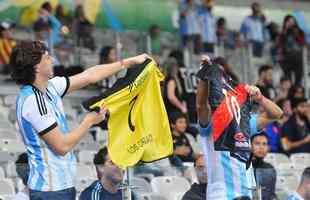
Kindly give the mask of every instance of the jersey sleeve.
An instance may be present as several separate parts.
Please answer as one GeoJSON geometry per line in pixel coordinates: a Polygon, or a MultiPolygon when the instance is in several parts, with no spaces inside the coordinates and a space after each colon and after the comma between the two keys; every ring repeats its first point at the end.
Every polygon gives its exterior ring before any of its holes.
{"type": "Polygon", "coordinates": [[[258,133],[259,131],[257,128],[257,116],[259,115],[255,114],[251,114],[250,121],[250,135],[252,136],[258,133]]]}
{"type": "Polygon", "coordinates": [[[64,97],[66,94],[70,86],[70,84],[69,77],[63,76],[65,77],[55,77],[49,80],[50,84],[51,83],[58,94],[59,96],[64,97]]]}
{"type": "Polygon", "coordinates": [[[46,104],[43,98],[39,94],[35,94],[30,96],[25,100],[22,110],[22,114],[23,118],[27,120],[32,126],[37,133],[41,136],[53,129],[57,126],[57,123],[55,118],[54,117],[53,112],[50,107],[46,104]]]}

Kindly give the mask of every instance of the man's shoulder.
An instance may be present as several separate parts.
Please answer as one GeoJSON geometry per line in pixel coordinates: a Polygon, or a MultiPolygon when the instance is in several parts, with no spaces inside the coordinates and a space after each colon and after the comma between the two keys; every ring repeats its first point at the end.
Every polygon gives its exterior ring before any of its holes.
{"type": "Polygon", "coordinates": [[[102,187],[99,181],[97,180],[95,181],[89,186],[84,190],[82,191],[79,199],[82,200],[91,200],[92,198],[92,194],[94,193],[98,193],[102,191],[102,187]]]}

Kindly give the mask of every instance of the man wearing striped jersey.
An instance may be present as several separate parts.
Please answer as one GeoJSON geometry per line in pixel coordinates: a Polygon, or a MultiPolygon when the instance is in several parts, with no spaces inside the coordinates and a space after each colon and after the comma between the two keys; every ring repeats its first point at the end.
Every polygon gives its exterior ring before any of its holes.
{"type": "Polygon", "coordinates": [[[228,200],[241,199],[246,200],[252,198],[252,191],[255,186],[255,182],[252,168],[250,164],[250,155],[249,136],[256,133],[268,123],[281,117],[282,113],[281,109],[271,101],[262,96],[257,87],[237,84],[231,84],[231,79],[229,69],[226,69],[221,66],[211,64],[209,57],[203,57],[204,66],[198,73],[199,80],[197,91],[197,107],[199,123],[201,127],[200,131],[202,147],[205,157],[208,177],[207,196],[207,200],[228,200]],[[258,115],[250,114],[249,97],[260,105],[266,112],[258,115]],[[218,140],[214,137],[215,130],[220,130],[218,128],[223,129],[218,132],[218,140]],[[220,115],[216,116],[217,111],[220,115]]]}
{"type": "Polygon", "coordinates": [[[53,60],[44,44],[38,41],[23,41],[12,51],[11,58],[12,78],[21,88],[16,103],[17,119],[21,135],[27,151],[29,162],[30,172],[28,180],[30,199],[35,200],[43,199],[46,200],[75,200],[76,193],[74,186],[74,179],[76,175],[76,159],[72,150],[77,143],[87,134],[87,131],[91,126],[100,122],[105,118],[106,109],[102,107],[99,113],[94,112],[88,113],[76,129],[69,130],[65,114],[63,107],[62,98],[68,93],[79,89],[108,77],[126,67],[144,62],[147,56],[142,55],[106,65],[98,65],[91,67],[79,74],[69,77],[53,77],[53,69],[52,71],[53,60]]]}
{"type": "Polygon", "coordinates": [[[96,169],[98,180],[95,181],[88,187],[82,192],[79,199],[82,200],[122,200],[122,191],[120,188],[120,184],[122,183],[124,171],[114,164],[108,155],[108,151],[107,147],[104,147],[97,152],[94,157],[93,162],[96,167],[96,169]]]}

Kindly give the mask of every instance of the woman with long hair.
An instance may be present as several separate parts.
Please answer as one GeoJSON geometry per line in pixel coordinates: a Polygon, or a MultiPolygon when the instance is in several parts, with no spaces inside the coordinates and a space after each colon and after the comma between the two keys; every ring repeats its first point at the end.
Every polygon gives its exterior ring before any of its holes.
{"type": "Polygon", "coordinates": [[[304,33],[300,28],[297,23],[296,19],[291,15],[286,15],[283,21],[282,31],[279,39],[278,44],[280,60],[280,64],[285,76],[292,78],[292,74],[294,74],[295,82],[296,85],[300,85],[302,80],[303,67],[302,58],[302,51],[305,44],[305,37],[304,33]]]}

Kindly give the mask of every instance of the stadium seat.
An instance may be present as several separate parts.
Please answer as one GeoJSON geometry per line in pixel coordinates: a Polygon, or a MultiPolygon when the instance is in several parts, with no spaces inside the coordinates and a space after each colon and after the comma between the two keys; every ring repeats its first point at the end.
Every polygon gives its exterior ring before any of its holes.
{"type": "Polygon", "coordinates": [[[14,196],[15,195],[1,195],[0,198],[2,200],[12,200],[14,196]]]}
{"type": "Polygon", "coordinates": [[[290,156],[290,158],[296,169],[303,169],[309,166],[310,166],[310,153],[295,153],[290,156]]]}
{"type": "Polygon", "coordinates": [[[80,163],[90,164],[94,162],[93,161],[94,156],[97,152],[98,151],[86,150],[81,150],[78,154],[78,158],[80,163]]]}
{"type": "Polygon", "coordinates": [[[297,189],[299,182],[297,177],[293,175],[289,176],[277,176],[277,180],[276,187],[278,189],[282,189],[288,192],[293,192],[297,189]]]}
{"type": "Polygon", "coordinates": [[[178,196],[185,193],[186,191],[190,189],[190,185],[186,178],[182,178],[184,177],[170,176],[166,176],[162,177],[156,177],[151,180],[151,185],[154,192],[154,193],[162,195],[166,197],[166,198],[170,200],[175,199],[176,194],[178,194],[178,196]]]}
{"type": "Polygon", "coordinates": [[[14,195],[15,192],[14,187],[13,181],[9,179],[1,179],[0,182],[0,195],[14,195]]]}
{"type": "MultiPolygon", "coordinates": [[[[95,181],[95,179],[85,178],[77,178],[75,188],[76,186],[77,193],[80,193],[89,186],[95,181]]],[[[80,175],[79,177],[81,177],[80,175]]]]}
{"type": "Polygon", "coordinates": [[[16,100],[16,95],[8,95],[4,97],[4,105],[8,107],[9,107],[15,104],[16,100]]]}
{"type": "Polygon", "coordinates": [[[0,180],[3,179],[5,179],[5,174],[4,170],[0,167],[0,180]]]}
{"type": "Polygon", "coordinates": [[[146,180],[142,178],[135,177],[131,179],[131,184],[133,187],[133,191],[138,194],[140,194],[151,193],[152,191],[151,185],[146,180]]]}
{"type": "Polygon", "coordinates": [[[1,139],[12,140],[18,140],[18,136],[17,136],[18,134],[15,130],[11,129],[0,129],[0,137],[1,139]]]}
{"type": "Polygon", "coordinates": [[[97,178],[96,171],[95,167],[93,165],[79,164],[81,163],[77,164],[77,177],[86,177],[90,179],[95,179],[97,178]]]}
{"type": "Polygon", "coordinates": [[[8,162],[8,163],[5,168],[7,176],[10,178],[16,178],[18,176],[16,172],[16,167],[14,162],[8,162]]]}
{"type": "Polygon", "coordinates": [[[162,196],[158,194],[153,194],[154,193],[150,194],[143,194],[139,195],[138,200],[169,200],[163,196],[162,196]]]}
{"type": "Polygon", "coordinates": [[[6,151],[8,151],[15,154],[22,153],[26,151],[25,147],[23,143],[24,142],[18,141],[20,140],[5,139],[1,139],[0,142],[0,149],[6,151]]]}
{"type": "Polygon", "coordinates": [[[16,157],[15,156],[14,154],[7,151],[0,151],[0,163],[1,165],[6,164],[11,161],[14,162],[15,162],[16,157]]]}

